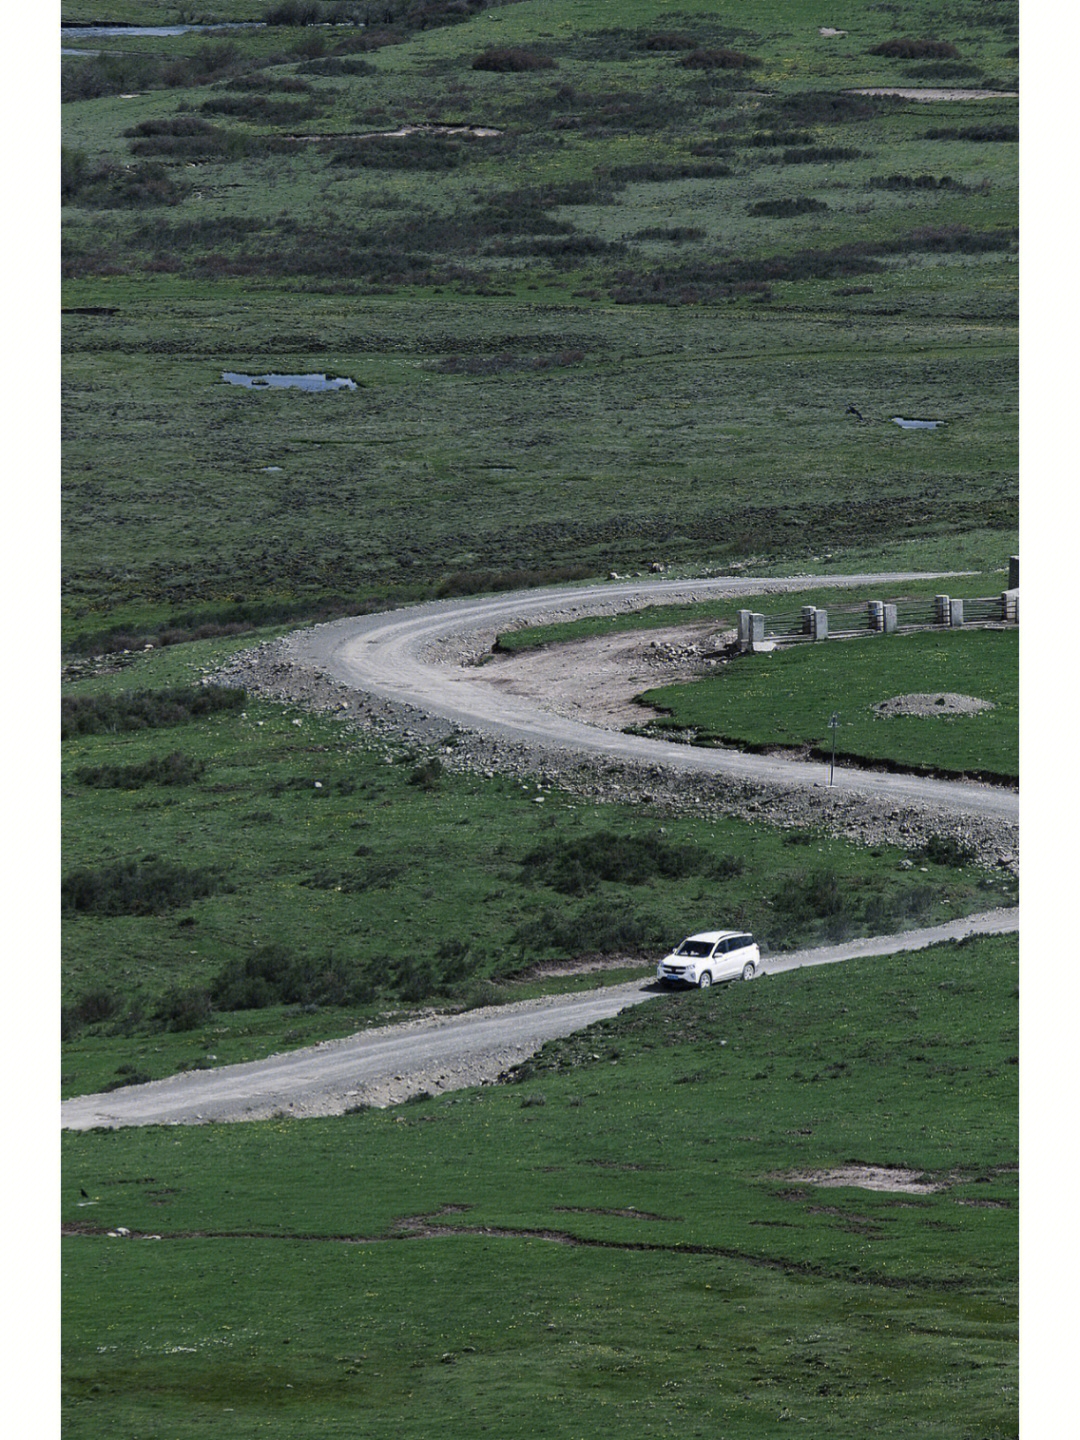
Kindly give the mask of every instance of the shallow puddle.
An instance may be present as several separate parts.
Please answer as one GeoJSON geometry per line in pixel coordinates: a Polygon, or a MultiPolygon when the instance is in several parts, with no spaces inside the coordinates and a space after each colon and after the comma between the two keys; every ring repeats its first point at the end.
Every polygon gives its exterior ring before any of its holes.
{"type": "Polygon", "coordinates": [[[910,419],[899,417],[892,417],[894,423],[905,429],[934,429],[946,422],[939,420],[910,419]]]}
{"type": "Polygon", "coordinates": [[[272,374],[254,375],[237,372],[222,372],[222,379],[227,383],[248,388],[297,388],[308,391],[345,390],[357,390],[357,384],[354,380],[344,377],[329,377],[324,374],[272,374]]]}

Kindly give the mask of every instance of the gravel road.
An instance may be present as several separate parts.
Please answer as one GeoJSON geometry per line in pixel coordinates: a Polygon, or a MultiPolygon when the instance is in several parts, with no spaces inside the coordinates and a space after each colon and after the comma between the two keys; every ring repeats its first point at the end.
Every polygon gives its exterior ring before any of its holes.
{"type": "MultiPolygon", "coordinates": [[[[358,1105],[389,1106],[422,1091],[434,1093],[492,1082],[512,1066],[536,1052],[547,1040],[571,1033],[662,993],[649,981],[636,981],[589,992],[543,998],[374,1029],[343,1039],[249,1063],[186,1073],[158,1081],[64,1101],[60,1110],[64,1129],[265,1119],[280,1113],[296,1117],[339,1114],[358,1105]]],[[[833,963],[857,957],[897,953],[968,935],[1009,933],[1017,928],[1017,910],[1002,909],[915,931],[764,958],[763,977],[800,967],[833,963]]]]}
{"type": "Polygon", "coordinates": [[[584,652],[580,670],[561,676],[551,669],[547,695],[506,682],[507,667],[488,663],[495,636],[514,627],[588,615],[629,613],[650,604],[691,602],[812,588],[890,586],[921,578],[947,580],[947,575],[891,572],[859,575],[805,575],[760,580],[730,576],[701,580],[640,579],[429,603],[393,612],[334,621],[243,651],[207,679],[246,687],[250,693],[337,716],[346,723],[395,741],[430,746],[449,767],[485,775],[505,772],[596,801],[638,803],[710,817],[724,814],[785,827],[817,825],[846,840],[871,846],[885,843],[914,848],[933,835],[949,836],[971,850],[983,865],[1017,871],[1018,796],[1006,787],[838,766],[831,787],[820,762],[649,739],[583,720],[580,700],[596,677],[584,652]]]}

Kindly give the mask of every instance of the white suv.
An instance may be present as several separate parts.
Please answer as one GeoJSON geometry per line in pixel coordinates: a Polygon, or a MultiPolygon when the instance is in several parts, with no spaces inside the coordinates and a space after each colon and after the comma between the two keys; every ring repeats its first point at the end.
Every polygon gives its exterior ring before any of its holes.
{"type": "Polygon", "coordinates": [[[731,931],[714,931],[696,934],[687,938],[658,964],[656,978],[659,983],[676,982],[706,987],[717,981],[740,978],[747,980],[753,979],[761,964],[759,948],[750,933],[731,931]]]}

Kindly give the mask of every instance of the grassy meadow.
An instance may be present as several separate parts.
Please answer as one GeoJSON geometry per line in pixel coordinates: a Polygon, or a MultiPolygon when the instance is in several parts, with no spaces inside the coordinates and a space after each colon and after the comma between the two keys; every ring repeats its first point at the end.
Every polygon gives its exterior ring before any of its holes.
{"type": "Polygon", "coordinates": [[[90,1132],[66,1136],[63,1202],[67,1369],[64,1433],[76,1438],[122,1433],[179,1440],[224,1427],[230,1435],[411,1436],[579,1437],[660,1434],[771,1436],[785,1419],[823,1436],[1009,1436],[1016,1433],[1016,945],[1012,939],[981,939],[890,959],[865,960],[652,1002],[541,1052],[516,1083],[323,1120],[90,1132]],[[902,1166],[942,1189],[907,1193],[817,1185],[809,1175],[851,1165],[902,1166]]]}
{"type": "Polygon", "coordinates": [[[999,556],[1015,546],[1015,100],[928,105],[848,95],[855,86],[932,83],[1015,87],[1015,38],[1007,12],[962,11],[946,26],[934,6],[909,3],[900,16],[854,5],[843,37],[821,38],[813,8],[788,0],[744,10],[710,3],[674,22],[663,6],[521,1],[420,30],[415,5],[387,3],[367,28],[273,25],[220,37],[110,38],[110,57],[67,59],[65,204],[66,644],[88,650],[111,632],[145,634],[164,624],[272,620],[499,584],[505,575],[600,574],[653,562],[763,565],[831,552],[996,532],[999,556]],[[328,394],[237,389],[221,382],[224,371],[344,374],[360,388],[328,394]],[[937,36],[960,60],[871,54],[895,34],[937,36]],[[444,120],[489,127],[499,135],[367,138],[407,123],[444,120]],[[512,72],[473,68],[490,49],[521,50],[551,66],[512,72]],[[698,50],[753,59],[751,67],[683,65],[698,50]],[[901,432],[892,415],[946,419],[936,432],[901,432]]]}
{"type": "MultiPolygon", "coordinates": [[[[704,922],[751,927],[768,949],[893,930],[1014,901],[1014,877],[974,867],[962,846],[858,848],[817,834],[581,802],[538,783],[453,774],[443,753],[362,742],[331,721],[199,685],[232,650],[303,621],[430,598],[664,567],[668,573],[965,569],[952,594],[993,594],[1016,541],[1016,99],[922,103],[852,94],[880,85],[1016,90],[1016,6],[843,3],[826,16],[803,0],[700,0],[676,13],[656,0],[385,0],[334,5],[215,0],[202,9],[130,0],[64,0],[65,21],[237,22],[211,34],[66,38],[63,62],[63,651],[64,757],[62,1090],[72,1095],[271,1053],[409,1014],[541,993],[544,960],[620,956],[627,975],[704,922]],[[239,389],[224,372],[347,376],[356,390],[239,389]],[[892,417],[942,419],[938,430],[903,432],[892,417]],[[86,658],[127,648],[115,669],[86,658]]],[[[1015,1433],[1015,943],[985,940],[661,1000],[545,1051],[511,1084],[328,1120],[66,1134],[64,1141],[65,1436],[409,1436],[770,1435],[791,1419],[818,1435],[1002,1439],[1015,1433]],[[848,1164],[910,1166],[946,1188],[909,1194],[821,1188],[791,1175],[848,1164]]],[[[740,707],[740,740],[806,743],[792,695],[871,704],[880,677],[836,679],[830,646],[769,658],[755,676],[803,666],[740,707]]],[[[967,635],[976,685],[998,685],[993,764],[1013,774],[1011,660],[967,635]]],[[[910,651],[903,689],[935,690],[942,669],[939,638],[910,651]]],[[[983,770],[985,749],[946,751],[967,721],[935,729],[933,763],[983,770]]],[[[737,734],[715,697],[692,725],[737,734]]]]}

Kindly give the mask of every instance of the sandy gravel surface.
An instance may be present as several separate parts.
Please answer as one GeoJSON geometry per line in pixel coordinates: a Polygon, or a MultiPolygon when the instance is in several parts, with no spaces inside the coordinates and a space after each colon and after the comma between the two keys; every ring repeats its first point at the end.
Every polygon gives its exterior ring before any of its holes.
{"type": "MultiPolygon", "coordinates": [[[[282,1113],[296,1117],[338,1114],[362,1104],[385,1107],[423,1091],[434,1093],[492,1082],[551,1039],[568,1034],[662,993],[649,981],[634,981],[589,992],[543,998],[368,1030],[351,1037],[249,1063],[188,1072],[164,1080],[65,1101],[61,1108],[62,1127],[78,1130],[148,1124],[176,1124],[263,1119],[282,1113]]],[[[1017,928],[1017,910],[1003,909],[924,929],[765,958],[759,984],[769,976],[803,966],[837,963],[851,958],[898,953],[970,934],[1009,933],[1017,928]]]]}
{"type": "Polygon", "coordinates": [[[924,102],[952,102],[1001,98],[1019,99],[1018,92],[948,88],[873,87],[854,90],[850,93],[872,96],[890,96],[924,102]]]}

